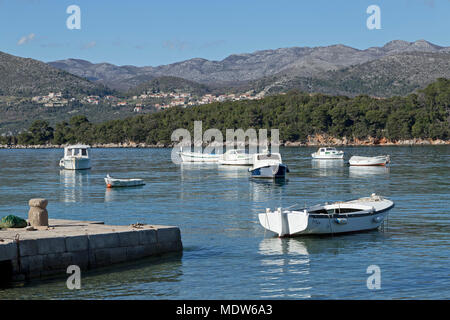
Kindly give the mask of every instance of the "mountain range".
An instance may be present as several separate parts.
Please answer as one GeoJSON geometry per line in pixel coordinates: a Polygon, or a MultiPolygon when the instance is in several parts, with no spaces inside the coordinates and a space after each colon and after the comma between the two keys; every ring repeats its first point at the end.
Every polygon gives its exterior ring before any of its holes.
{"type": "Polygon", "coordinates": [[[117,90],[128,90],[159,77],[168,76],[181,78],[214,87],[227,87],[258,88],[271,93],[297,87],[309,91],[320,90],[326,93],[355,95],[356,94],[370,94],[384,96],[407,93],[417,88],[423,87],[438,77],[450,77],[450,47],[442,47],[423,40],[412,42],[394,40],[381,47],[372,47],[362,51],[342,44],[320,47],[296,47],[257,51],[253,53],[233,54],[220,61],[212,61],[200,58],[196,58],[171,64],[153,67],[119,66],[107,63],[92,63],[84,60],[74,59],[61,60],[47,63],[51,66],[117,90]],[[349,85],[360,81],[362,85],[349,85]],[[395,90],[386,87],[394,84],[395,90]]]}
{"type": "Polygon", "coordinates": [[[88,95],[105,96],[111,94],[122,100],[147,91],[158,92],[188,92],[198,97],[208,93],[241,93],[251,91],[268,94],[276,94],[294,89],[309,92],[319,92],[327,94],[353,96],[364,94],[379,97],[388,97],[396,95],[405,95],[426,86],[438,78],[450,78],[450,47],[441,47],[423,40],[412,42],[394,40],[382,46],[361,50],[342,45],[319,47],[298,47],[259,51],[246,54],[233,54],[220,61],[212,61],[198,58],[155,67],[118,66],[106,63],[95,64],[84,60],[70,59],[46,63],[28,58],[23,58],[0,52],[0,132],[14,132],[25,129],[33,119],[46,119],[52,123],[67,119],[77,114],[86,115],[95,122],[111,119],[119,119],[133,114],[133,105],[111,107],[107,105],[93,105],[76,102],[88,95]],[[63,107],[51,108],[32,102],[31,98],[39,95],[46,96],[51,92],[61,92],[66,98],[77,97],[74,102],[66,103],[63,107]]]}

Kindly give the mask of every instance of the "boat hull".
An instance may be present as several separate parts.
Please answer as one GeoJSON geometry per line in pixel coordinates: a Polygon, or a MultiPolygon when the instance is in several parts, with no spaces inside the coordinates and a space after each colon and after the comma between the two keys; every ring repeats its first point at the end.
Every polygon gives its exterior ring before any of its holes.
{"type": "Polygon", "coordinates": [[[389,158],[385,156],[373,157],[363,157],[353,156],[353,157],[349,159],[349,165],[352,166],[384,166],[389,162],[389,158]]]}
{"type": "Polygon", "coordinates": [[[252,159],[237,159],[233,160],[219,160],[218,163],[222,165],[240,166],[251,166],[252,164],[252,159]]]}
{"type": "Polygon", "coordinates": [[[313,153],[312,156],[313,159],[324,160],[339,160],[344,158],[344,154],[336,154],[322,155],[313,153]]]}
{"type": "Polygon", "coordinates": [[[76,158],[66,159],[62,158],[60,162],[60,166],[64,169],[71,170],[81,170],[90,169],[91,167],[90,159],[86,158],[76,158]]]}
{"type": "Polygon", "coordinates": [[[276,164],[272,165],[269,165],[252,169],[248,170],[251,172],[253,178],[284,178],[289,171],[286,165],[282,164],[276,164]]]}
{"type": "Polygon", "coordinates": [[[104,178],[106,184],[108,188],[117,187],[132,187],[145,185],[144,181],[141,179],[118,179],[108,178],[104,178]]]}
{"type": "Polygon", "coordinates": [[[326,234],[330,235],[335,234],[365,231],[376,229],[380,227],[388,213],[394,206],[392,201],[386,200],[384,203],[375,205],[370,209],[353,214],[338,213],[336,214],[310,214],[307,210],[301,211],[277,211],[258,214],[260,224],[266,229],[275,233],[280,237],[322,234],[326,234]]]}
{"type": "Polygon", "coordinates": [[[216,163],[220,160],[220,155],[215,155],[198,153],[180,152],[180,156],[183,162],[201,162],[216,163]]]}

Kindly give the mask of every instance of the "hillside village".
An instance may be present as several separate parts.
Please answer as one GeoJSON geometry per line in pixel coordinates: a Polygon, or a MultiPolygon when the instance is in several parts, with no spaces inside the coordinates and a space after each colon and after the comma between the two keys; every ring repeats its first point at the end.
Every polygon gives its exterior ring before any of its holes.
{"type": "Polygon", "coordinates": [[[195,96],[188,92],[145,92],[139,95],[135,95],[129,98],[117,97],[112,95],[100,96],[95,95],[76,97],[78,98],[65,96],[60,92],[49,92],[49,94],[44,96],[34,96],[31,100],[33,103],[40,104],[46,107],[62,107],[67,105],[71,102],[78,102],[85,105],[95,105],[104,104],[114,106],[130,106],[134,112],[141,112],[153,109],[159,110],[166,109],[177,106],[187,107],[212,103],[215,102],[234,101],[249,100],[256,100],[264,98],[265,94],[264,92],[255,93],[254,90],[239,94],[234,93],[217,95],[211,94],[205,94],[201,96],[195,96]]]}

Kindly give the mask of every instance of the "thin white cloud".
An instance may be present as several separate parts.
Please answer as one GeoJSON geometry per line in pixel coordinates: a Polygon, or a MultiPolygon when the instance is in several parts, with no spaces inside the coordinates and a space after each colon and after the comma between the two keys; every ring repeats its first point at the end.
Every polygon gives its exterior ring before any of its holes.
{"type": "Polygon", "coordinates": [[[35,34],[33,33],[29,33],[31,34],[21,37],[17,43],[18,46],[23,45],[31,41],[35,38],[35,34]]]}
{"type": "Polygon", "coordinates": [[[172,50],[184,51],[185,50],[192,46],[191,45],[189,42],[176,40],[167,40],[163,42],[162,46],[167,49],[172,50]]]}
{"type": "Polygon", "coordinates": [[[97,45],[96,41],[91,41],[87,43],[82,46],[82,49],[89,49],[95,47],[97,45]]]}

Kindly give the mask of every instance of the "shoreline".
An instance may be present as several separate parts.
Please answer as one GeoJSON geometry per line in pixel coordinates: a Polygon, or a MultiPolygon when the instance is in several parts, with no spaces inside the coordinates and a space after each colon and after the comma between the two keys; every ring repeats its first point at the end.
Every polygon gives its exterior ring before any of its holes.
{"type": "MultiPolygon", "coordinates": [[[[332,138],[332,139],[324,141],[311,140],[306,142],[291,141],[281,142],[278,146],[289,147],[315,147],[332,146],[336,147],[357,146],[414,146],[437,145],[450,145],[450,140],[444,140],[436,139],[438,140],[426,139],[414,139],[394,141],[384,140],[376,140],[348,141],[332,138]]],[[[160,143],[156,144],[136,143],[129,142],[127,143],[120,143],[92,144],[90,148],[173,148],[176,144],[166,144],[160,143]]],[[[47,144],[45,145],[0,145],[0,149],[62,149],[70,144],[59,145],[47,144]]],[[[225,142],[221,146],[226,147],[225,142]]]]}

